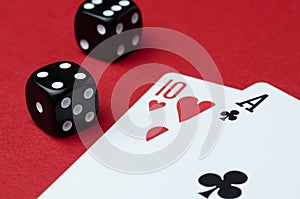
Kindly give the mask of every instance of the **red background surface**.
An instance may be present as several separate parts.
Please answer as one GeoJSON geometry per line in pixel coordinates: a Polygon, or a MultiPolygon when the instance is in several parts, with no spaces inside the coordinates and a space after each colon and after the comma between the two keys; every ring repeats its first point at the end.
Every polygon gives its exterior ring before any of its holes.
{"type": "MultiPolygon", "coordinates": [[[[0,198],[32,198],[38,196],[78,158],[86,149],[77,135],[62,139],[50,137],[37,128],[31,119],[26,108],[24,91],[26,80],[33,71],[40,67],[53,62],[67,59],[81,64],[85,56],[79,49],[74,38],[73,25],[74,15],[82,0],[63,1],[59,0],[45,1],[28,1],[16,0],[2,2],[0,9],[0,20],[1,24],[0,37],[1,70],[0,87],[1,98],[0,137],[0,198]]],[[[299,24],[300,14],[300,1],[295,0],[239,1],[230,0],[226,1],[214,0],[207,1],[141,0],[135,0],[142,11],[145,26],[165,27],[181,32],[195,39],[207,50],[219,68],[225,85],[241,89],[259,81],[267,82],[300,99],[300,28],[299,24]]],[[[171,55],[157,51],[139,51],[108,69],[100,85],[100,109],[99,118],[106,131],[114,122],[110,110],[110,98],[114,84],[120,76],[135,65],[154,61],[176,67],[181,73],[194,76],[194,70],[186,62],[171,55]]],[[[145,91],[145,87],[135,93],[132,103],[145,91]]]]}

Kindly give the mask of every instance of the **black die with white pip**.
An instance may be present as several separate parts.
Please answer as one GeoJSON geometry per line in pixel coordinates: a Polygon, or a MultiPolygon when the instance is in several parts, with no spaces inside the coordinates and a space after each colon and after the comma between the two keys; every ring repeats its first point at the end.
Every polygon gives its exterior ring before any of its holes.
{"type": "Polygon", "coordinates": [[[61,137],[73,134],[91,127],[97,121],[96,117],[98,110],[98,93],[96,85],[90,73],[76,63],[64,61],[65,62],[57,62],[43,67],[32,73],[26,84],[26,97],[27,107],[31,116],[38,127],[48,134],[61,137]]]}
{"type": "Polygon", "coordinates": [[[140,42],[142,22],[142,18],[141,13],[137,5],[132,0],[90,0],[84,2],[78,9],[75,19],[75,30],[76,40],[80,48],[86,53],[94,57],[107,61],[113,61],[121,57],[127,53],[134,50],[139,46],[140,42]],[[106,42],[102,42],[109,38],[111,38],[106,42]]]}

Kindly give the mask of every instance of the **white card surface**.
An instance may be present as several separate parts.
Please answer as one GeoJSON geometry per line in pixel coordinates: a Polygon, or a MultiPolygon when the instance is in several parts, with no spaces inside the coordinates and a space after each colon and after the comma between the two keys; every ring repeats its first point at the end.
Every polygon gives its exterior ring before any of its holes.
{"type": "Polygon", "coordinates": [[[242,91],[207,82],[178,74],[171,73],[164,76],[101,138],[84,154],[55,182],[42,194],[39,198],[59,198],[63,197],[82,198],[129,198],[133,199],[174,198],[225,198],[231,194],[231,198],[300,198],[298,190],[300,174],[297,170],[300,166],[300,159],[297,155],[300,150],[300,118],[296,118],[300,110],[300,105],[299,101],[279,90],[265,83],[258,83],[242,91]],[[269,96],[250,112],[260,98],[241,105],[236,104],[265,94],[269,96]],[[212,175],[207,175],[211,186],[206,186],[198,182],[199,177],[208,174],[214,174],[215,182],[212,175]],[[160,134],[155,131],[149,134],[150,128],[163,127],[167,130],[160,134]],[[238,177],[229,174],[240,172],[247,177],[245,182],[238,177]],[[200,107],[200,102],[212,102],[211,107],[207,103],[200,107]],[[230,115],[231,111],[239,111],[237,115],[230,115]],[[226,111],[228,115],[219,115],[226,111]],[[183,87],[181,92],[175,93],[183,87]],[[223,175],[228,172],[227,178],[223,175]]]}

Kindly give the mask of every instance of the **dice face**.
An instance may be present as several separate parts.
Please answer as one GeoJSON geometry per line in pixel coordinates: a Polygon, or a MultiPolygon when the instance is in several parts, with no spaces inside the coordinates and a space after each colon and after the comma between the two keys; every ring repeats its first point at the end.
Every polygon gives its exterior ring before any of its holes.
{"type": "Polygon", "coordinates": [[[123,31],[131,30],[142,27],[142,19],[140,10],[133,1],[125,0],[93,0],[89,1],[85,1],[80,7],[75,18],[75,33],[77,42],[79,46],[85,53],[89,53],[102,42],[114,35],[119,35],[114,41],[109,43],[98,52],[91,56],[102,59],[109,60],[112,56],[117,58],[123,56],[127,52],[131,51],[137,48],[139,44],[141,35],[141,30],[133,31],[130,35],[122,36],[123,31]]]}
{"type": "Polygon", "coordinates": [[[98,110],[98,94],[95,83],[91,75],[87,71],[76,64],[71,62],[57,62],[39,69],[32,74],[28,80],[26,86],[26,97],[27,107],[31,116],[35,122],[42,130],[51,135],[58,136],[66,136],[83,130],[91,126],[95,123],[98,110]]]}

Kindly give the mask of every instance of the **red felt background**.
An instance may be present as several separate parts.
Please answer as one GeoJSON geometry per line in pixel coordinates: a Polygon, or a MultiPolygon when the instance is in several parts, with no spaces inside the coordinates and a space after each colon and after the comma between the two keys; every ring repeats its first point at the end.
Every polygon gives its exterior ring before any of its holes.
{"type": "MultiPolygon", "coordinates": [[[[24,90],[26,81],[30,74],[39,67],[59,60],[68,60],[80,63],[85,59],[85,55],[80,51],[74,39],[73,24],[74,16],[81,0],[64,1],[58,0],[44,1],[32,0],[28,1],[17,0],[2,2],[0,8],[0,20],[1,24],[0,35],[0,76],[1,111],[0,124],[0,198],[32,198],[38,196],[78,158],[86,149],[77,135],[62,139],[54,138],[45,134],[35,126],[26,109],[24,90]]],[[[258,81],[267,82],[300,99],[300,22],[300,1],[296,0],[237,1],[231,0],[224,1],[216,0],[205,1],[201,0],[176,1],[172,0],[135,0],[143,12],[144,25],[169,28],[183,33],[193,38],[205,47],[218,66],[223,78],[225,85],[242,89],[258,81]]],[[[140,64],[154,61],[176,67],[182,74],[194,75],[194,70],[184,61],[166,53],[155,51],[141,51],[134,54],[109,68],[101,82],[101,89],[100,96],[101,100],[99,118],[106,131],[114,122],[110,110],[110,97],[114,84],[120,76],[132,67],[132,63],[140,64]]],[[[148,87],[146,86],[136,92],[132,99],[133,103],[148,87]]]]}

